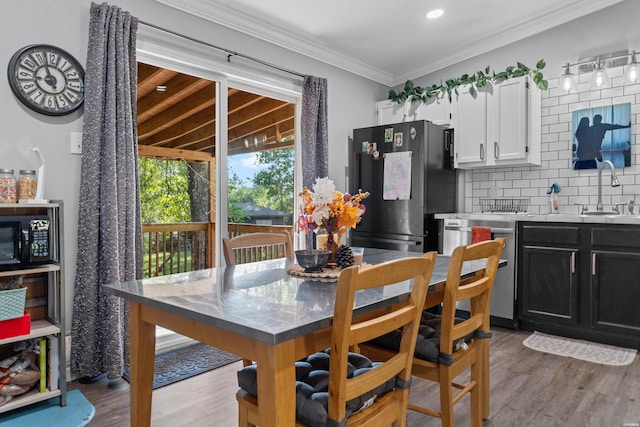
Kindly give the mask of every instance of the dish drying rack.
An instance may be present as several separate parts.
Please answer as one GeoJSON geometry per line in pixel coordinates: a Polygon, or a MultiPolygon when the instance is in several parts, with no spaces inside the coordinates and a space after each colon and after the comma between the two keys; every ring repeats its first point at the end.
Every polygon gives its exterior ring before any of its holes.
{"type": "Polygon", "coordinates": [[[529,204],[529,199],[523,198],[504,198],[500,199],[480,199],[480,207],[482,212],[504,212],[513,213],[526,212],[529,204]]]}

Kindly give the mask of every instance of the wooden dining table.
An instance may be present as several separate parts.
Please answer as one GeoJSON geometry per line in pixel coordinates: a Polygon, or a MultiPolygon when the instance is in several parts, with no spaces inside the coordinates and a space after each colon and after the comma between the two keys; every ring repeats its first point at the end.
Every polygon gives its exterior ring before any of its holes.
{"type": "MultiPolygon", "coordinates": [[[[129,302],[130,330],[130,426],[150,426],[155,349],[155,327],[159,326],[258,363],[257,380],[260,416],[263,427],[295,426],[295,361],[329,347],[335,294],[337,281],[331,278],[310,278],[291,275],[286,269],[294,262],[286,259],[279,259],[210,269],[105,285],[108,294],[124,298],[129,302]]],[[[406,282],[387,286],[382,290],[359,291],[354,306],[354,316],[360,316],[389,306],[408,298],[412,284],[406,282]]],[[[433,273],[425,306],[436,305],[447,274],[449,257],[439,255],[433,273]]],[[[367,265],[419,254],[381,249],[366,248],[363,269],[367,265]]],[[[472,275],[484,269],[483,261],[465,263],[462,275],[472,275]]]]}

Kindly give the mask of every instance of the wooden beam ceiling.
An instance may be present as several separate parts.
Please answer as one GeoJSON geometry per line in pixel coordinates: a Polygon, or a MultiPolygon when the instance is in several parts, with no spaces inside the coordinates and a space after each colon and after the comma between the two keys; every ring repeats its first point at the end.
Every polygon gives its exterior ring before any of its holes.
{"type": "MultiPolygon", "coordinates": [[[[146,64],[138,63],[137,117],[139,154],[156,157],[173,157],[188,151],[202,153],[204,157],[193,154],[193,158],[209,158],[214,154],[216,123],[215,116],[216,94],[215,82],[146,64]],[[157,89],[164,87],[164,92],[157,89]]],[[[293,104],[229,87],[228,94],[228,132],[229,154],[237,154],[277,148],[293,145],[295,108],[293,104]]]]}

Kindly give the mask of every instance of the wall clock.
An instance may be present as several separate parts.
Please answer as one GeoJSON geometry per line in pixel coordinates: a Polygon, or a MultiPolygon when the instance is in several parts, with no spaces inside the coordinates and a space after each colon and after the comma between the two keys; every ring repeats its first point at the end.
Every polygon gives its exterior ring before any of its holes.
{"type": "Polygon", "coordinates": [[[11,89],[17,98],[25,105],[33,110],[46,115],[57,116],[68,114],[78,109],[84,101],[84,71],[81,65],[75,58],[65,51],[54,46],[42,44],[37,44],[24,47],[16,52],[11,58],[8,68],[8,78],[11,89]]]}

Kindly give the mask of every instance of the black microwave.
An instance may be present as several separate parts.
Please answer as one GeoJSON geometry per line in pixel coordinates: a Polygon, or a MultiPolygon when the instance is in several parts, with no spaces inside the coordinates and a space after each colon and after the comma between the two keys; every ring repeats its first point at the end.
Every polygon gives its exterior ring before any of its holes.
{"type": "Polygon", "coordinates": [[[50,221],[48,216],[42,215],[35,216],[31,215],[23,216],[0,216],[0,270],[5,270],[18,269],[46,263],[51,261],[50,248],[50,221]]]}

